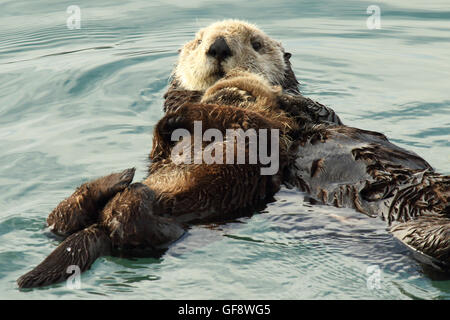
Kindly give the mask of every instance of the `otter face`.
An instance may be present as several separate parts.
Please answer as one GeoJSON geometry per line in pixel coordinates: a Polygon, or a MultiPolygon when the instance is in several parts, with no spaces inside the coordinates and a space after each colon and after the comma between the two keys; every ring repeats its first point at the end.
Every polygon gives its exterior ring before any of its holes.
{"type": "Polygon", "coordinates": [[[280,43],[269,37],[255,26],[245,22],[234,20],[217,22],[199,31],[196,35],[195,39],[185,44],[180,52],[179,59],[174,74],[175,79],[182,88],[189,90],[205,90],[233,70],[237,69],[260,75],[274,85],[283,85],[290,70],[290,64],[284,59],[289,59],[290,54],[286,53],[280,43]]]}

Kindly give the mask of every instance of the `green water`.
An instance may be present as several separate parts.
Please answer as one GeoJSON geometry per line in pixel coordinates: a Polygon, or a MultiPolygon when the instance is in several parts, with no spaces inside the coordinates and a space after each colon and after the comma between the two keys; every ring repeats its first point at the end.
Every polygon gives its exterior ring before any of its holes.
{"type": "Polygon", "coordinates": [[[57,203],[72,193],[75,187],[92,178],[133,166],[137,168],[136,180],[145,176],[153,126],[162,115],[162,97],[180,45],[192,38],[197,29],[222,18],[239,18],[255,23],[283,44],[293,55],[291,60],[304,94],[333,108],[346,124],[385,133],[395,143],[418,153],[442,173],[450,174],[450,6],[447,1],[292,1],[262,2],[181,0],[177,1],[43,1],[0,0],[0,299],[312,299],[445,299],[450,297],[450,281],[436,279],[426,274],[408,252],[387,234],[384,223],[347,210],[309,205],[298,192],[283,189],[263,213],[215,228],[200,226],[192,228],[184,239],[175,244],[160,258],[127,259],[115,257],[104,257],[96,261],[91,270],[81,275],[82,289],[69,289],[64,283],[40,289],[20,291],[14,281],[45,258],[59,243],[44,230],[45,218],[57,203]],[[366,8],[373,3],[381,8],[381,29],[368,30],[366,8]],[[68,29],[66,7],[76,4],[81,8],[81,29],[68,29]],[[369,269],[375,267],[380,271],[379,289],[368,286],[369,269]]]}

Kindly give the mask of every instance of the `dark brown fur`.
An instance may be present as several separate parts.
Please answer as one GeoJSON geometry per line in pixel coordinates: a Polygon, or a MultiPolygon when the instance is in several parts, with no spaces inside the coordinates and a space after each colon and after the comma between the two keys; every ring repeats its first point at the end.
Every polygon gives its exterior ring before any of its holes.
{"type": "Polygon", "coordinates": [[[190,224],[232,217],[236,213],[251,212],[269,200],[279,190],[281,183],[296,187],[322,203],[342,207],[348,207],[372,217],[380,216],[393,225],[391,232],[404,243],[420,253],[449,264],[450,253],[450,177],[437,174],[426,161],[415,154],[394,145],[382,134],[344,126],[333,110],[301,95],[289,60],[290,54],[284,53],[286,67],[281,85],[283,92],[277,94],[270,88],[264,88],[270,95],[262,104],[260,98],[266,95],[257,87],[247,86],[253,81],[222,87],[207,100],[202,102],[205,92],[184,90],[174,79],[165,97],[164,109],[167,113],[156,126],[148,178],[141,183],[130,184],[134,173],[132,169],[119,174],[114,174],[83,185],[70,197],[62,202],[49,216],[48,222],[56,233],[70,236],[38,266],[18,280],[19,287],[34,287],[62,281],[69,276],[66,272],[68,265],[77,264],[83,272],[101,255],[110,254],[112,250],[128,250],[138,247],[163,248],[180,237],[190,224]],[[229,128],[280,129],[283,141],[280,145],[280,171],[272,177],[260,175],[261,164],[230,165],[174,164],[170,158],[171,149],[176,145],[169,139],[174,129],[182,128],[192,132],[193,121],[202,120],[203,130],[214,128],[224,131],[229,128]]]}
{"type": "MultiPolygon", "coordinates": [[[[66,279],[69,275],[66,271],[71,264],[78,265],[82,271],[86,270],[98,256],[109,254],[113,250],[125,251],[140,248],[159,249],[180,238],[189,224],[214,220],[223,220],[238,215],[251,213],[269,201],[280,188],[283,172],[288,163],[287,152],[290,146],[289,132],[296,129],[296,124],[280,109],[275,106],[257,104],[259,100],[255,97],[255,104],[249,103],[248,96],[252,94],[253,89],[248,92],[242,90],[243,108],[204,103],[190,104],[182,103],[164,116],[155,127],[154,140],[148,177],[141,183],[130,184],[134,173],[134,168],[92,181],[81,186],[72,196],[60,203],[48,218],[48,223],[52,225],[52,230],[63,235],[72,234],[39,265],[18,280],[19,287],[32,287],[51,284],[66,279]],[[174,145],[170,140],[170,136],[174,129],[183,128],[193,132],[193,121],[202,121],[203,131],[209,128],[215,128],[225,133],[225,129],[279,129],[284,143],[280,147],[280,165],[279,172],[272,176],[260,175],[261,163],[249,164],[175,164],[170,157],[170,152],[174,145]]],[[[229,88],[221,88],[215,93],[218,100],[229,93],[229,88]]],[[[223,157],[228,152],[225,144],[223,144],[223,157]]],[[[274,104],[277,100],[274,94],[270,99],[274,104]]],[[[248,153],[248,144],[244,150],[248,153]]]]}
{"type": "Polygon", "coordinates": [[[320,203],[343,207],[352,208],[371,217],[380,217],[388,223],[394,236],[414,250],[419,258],[421,253],[428,258],[420,261],[450,269],[450,177],[436,173],[428,163],[416,154],[394,145],[383,135],[379,133],[345,126],[329,125],[306,125],[302,135],[293,146],[292,151],[298,155],[295,164],[289,171],[290,175],[286,180],[308,194],[320,203]]]}
{"type": "Polygon", "coordinates": [[[120,173],[115,173],[81,185],[70,197],[62,201],[50,214],[47,219],[47,223],[51,231],[62,236],[67,236],[80,230],[93,223],[97,220],[98,213],[103,207],[116,193],[125,189],[131,183],[136,169],[132,169],[128,169],[120,173]]]}

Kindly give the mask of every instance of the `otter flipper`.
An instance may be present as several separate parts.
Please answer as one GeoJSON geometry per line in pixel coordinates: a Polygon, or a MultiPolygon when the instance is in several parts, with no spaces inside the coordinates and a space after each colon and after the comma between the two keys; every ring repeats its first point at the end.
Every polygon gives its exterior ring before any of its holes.
{"type": "Polygon", "coordinates": [[[99,212],[107,202],[110,199],[118,192],[126,188],[132,182],[136,168],[131,168],[118,173],[114,173],[83,184],[68,198],[62,201],[50,214],[47,219],[47,223],[52,232],[63,236],[67,236],[88,226],[96,221],[99,212]]]}
{"type": "Polygon", "coordinates": [[[423,216],[413,220],[412,220],[396,225],[389,230],[400,241],[414,251],[416,258],[422,262],[431,265],[440,269],[450,269],[450,218],[439,216],[423,216]]]}
{"type": "Polygon", "coordinates": [[[72,274],[67,270],[71,266],[77,266],[81,272],[87,270],[98,257],[109,254],[111,250],[111,242],[107,234],[102,228],[95,224],[70,236],[61,243],[45,260],[32,270],[18,279],[17,282],[20,288],[29,288],[43,286],[61,282],[68,278],[72,274]]]}
{"type": "Polygon", "coordinates": [[[105,207],[100,214],[100,220],[102,225],[107,229],[114,248],[120,249],[131,249],[140,248],[159,249],[167,247],[167,245],[180,238],[185,232],[182,225],[169,217],[163,217],[154,214],[155,198],[154,192],[147,186],[141,183],[133,183],[124,190],[118,193],[105,207]]]}

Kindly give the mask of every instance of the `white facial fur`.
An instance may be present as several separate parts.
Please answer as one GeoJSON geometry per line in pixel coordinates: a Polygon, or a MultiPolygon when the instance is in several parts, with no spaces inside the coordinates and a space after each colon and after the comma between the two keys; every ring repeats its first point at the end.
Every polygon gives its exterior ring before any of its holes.
{"type": "Polygon", "coordinates": [[[199,31],[196,35],[195,39],[185,44],[181,50],[176,68],[174,72],[174,77],[183,88],[190,90],[205,90],[212,85],[224,75],[219,73],[222,71],[226,74],[232,70],[238,69],[258,74],[266,79],[273,85],[279,85],[284,77],[284,73],[286,66],[283,55],[284,51],[280,43],[274,40],[269,37],[255,26],[246,22],[235,20],[224,20],[213,24],[199,31]],[[207,55],[207,51],[218,37],[223,37],[231,49],[232,55],[219,63],[217,59],[207,55]],[[256,51],[253,45],[257,41],[262,47],[256,51]]]}

